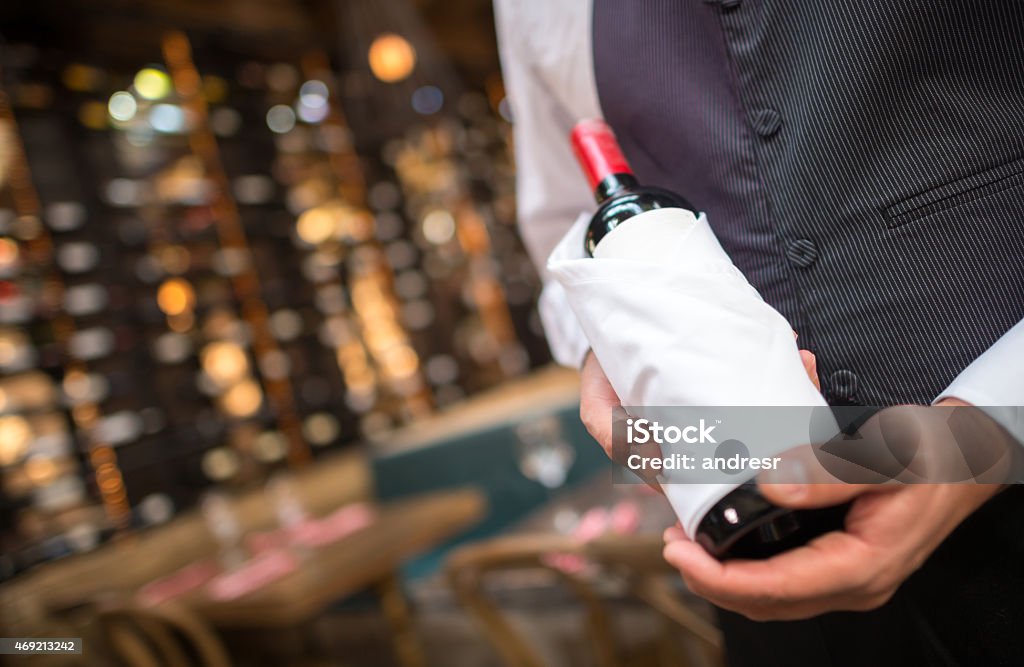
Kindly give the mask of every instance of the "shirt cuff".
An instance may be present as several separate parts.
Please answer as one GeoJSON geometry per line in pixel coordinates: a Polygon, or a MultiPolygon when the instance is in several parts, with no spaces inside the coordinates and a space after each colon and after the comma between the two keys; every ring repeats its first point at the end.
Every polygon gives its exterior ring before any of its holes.
{"type": "Polygon", "coordinates": [[[935,403],[947,398],[957,398],[978,407],[1001,426],[1020,443],[1024,445],[1024,320],[1012,328],[954,379],[952,383],[935,399],[935,403]]]}

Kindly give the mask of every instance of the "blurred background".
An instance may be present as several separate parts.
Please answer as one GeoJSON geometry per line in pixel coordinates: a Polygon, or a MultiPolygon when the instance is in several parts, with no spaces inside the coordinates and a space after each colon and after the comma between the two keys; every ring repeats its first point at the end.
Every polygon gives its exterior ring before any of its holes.
{"type": "Polygon", "coordinates": [[[715,664],[720,641],[705,608],[687,596],[659,559],[660,533],[673,519],[661,498],[641,485],[611,485],[608,465],[579,422],[576,374],[553,368],[534,307],[540,283],[516,233],[510,124],[488,0],[9,0],[0,11],[0,636],[85,637],[82,656],[11,658],[13,664],[239,665],[278,664],[407,665],[715,664]]]}

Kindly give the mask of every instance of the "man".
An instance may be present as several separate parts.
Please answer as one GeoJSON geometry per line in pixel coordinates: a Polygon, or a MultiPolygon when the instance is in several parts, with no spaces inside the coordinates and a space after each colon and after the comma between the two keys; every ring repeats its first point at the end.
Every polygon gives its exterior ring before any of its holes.
{"type": "MultiPolygon", "coordinates": [[[[706,213],[723,246],[763,297],[790,320],[803,346],[815,352],[823,393],[832,404],[927,403],[1024,406],[1024,282],[1024,5],[1014,0],[783,2],[779,0],[497,0],[499,38],[515,129],[519,205],[523,237],[539,267],[575,218],[594,207],[565,139],[576,119],[601,116],[611,124],[641,182],[678,191],[706,213]]],[[[721,607],[730,661],[735,665],[1024,665],[1024,493],[977,485],[917,485],[883,492],[870,486],[764,485],[770,500],[796,508],[855,501],[845,530],[771,561],[719,564],[673,529],[664,552],[692,589],[721,607]]],[[[610,447],[610,410],[618,401],[556,285],[549,284],[539,306],[554,354],[562,364],[582,366],[581,414],[595,438],[610,447]]],[[[994,408],[988,414],[1020,440],[1024,427],[994,408]]]]}

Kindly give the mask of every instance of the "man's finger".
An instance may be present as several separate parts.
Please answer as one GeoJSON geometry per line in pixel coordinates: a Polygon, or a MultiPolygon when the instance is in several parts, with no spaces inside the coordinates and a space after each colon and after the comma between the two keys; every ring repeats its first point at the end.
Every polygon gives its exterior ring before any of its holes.
{"type": "MultiPolygon", "coordinates": [[[[833,506],[847,502],[864,493],[871,491],[884,491],[899,485],[885,485],[888,479],[878,474],[878,483],[866,483],[874,480],[860,480],[864,483],[847,483],[833,473],[848,472],[833,464],[827,470],[820,457],[820,453],[813,446],[802,446],[783,452],[777,466],[760,474],[757,479],[760,491],[773,503],[791,508],[815,508],[833,506]]],[[[846,463],[847,468],[857,467],[851,463],[846,463]]],[[[858,472],[863,477],[863,469],[858,467],[858,472]]]]}
{"type": "Polygon", "coordinates": [[[700,595],[706,595],[695,582],[715,581],[722,576],[723,564],[712,557],[699,545],[684,536],[680,537],[680,532],[670,528],[666,533],[666,545],[663,551],[663,556],[667,562],[680,571],[692,591],[700,595]],[[669,531],[673,531],[673,535],[669,535],[669,531]]]}
{"type": "Polygon", "coordinates": [[[613,430],[612,419],[614,409],[620,405],[619,400],[592,351],[586,356],[581,373],[581,389],[580,416],[589,433],[594,437],[610,457],[614,459],[617,452],[613,452],[613,430]]]}
{"type": "Polygon", "coordinates": [[[808,375],[808,376],[818,391],[821,391],[821,386],[817,371],[816,360],[814,353],[808,350],[801,349],[799,352],[801,360],[808,375]]]}
{"type": "Polygon", "coordinates": [[[845,484],[841,483],[821,484],[759,484],[759,490],[769,501],[777,505],[798,509],[831,507],[848,502],[865,493],[885,491],[890,487],[867,484],[845,484]]]}
{"type": "Polygon", "coordinates": [[[593,407],[586,406],[581,409],[581,420],[586,427],[589,433],[605,451],[608,456],[614,460],[615,454],[613,451],[612,424],[611,413],[605,415],[603,410],[597,412],[593,407]],[[601,414],[594,414],[598,412],[601,414]]]}
{"type": "Polygon", "coordinates": [[[667,544],[673,542],[681,540],[687,540],[685,533],[680,525],[678,523],[666,529],[663,533],[663,539],[667,544]]]}

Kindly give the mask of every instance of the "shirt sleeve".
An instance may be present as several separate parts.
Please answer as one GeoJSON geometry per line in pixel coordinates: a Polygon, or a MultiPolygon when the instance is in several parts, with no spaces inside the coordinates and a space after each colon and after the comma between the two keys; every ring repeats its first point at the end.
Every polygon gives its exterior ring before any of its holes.
{"type": "Polygon", "coordinates": [[[1024,320],[1007,332],[991,347],[957,376],[934,402],[947,398],[956,398],[981,408],[1019,442],[1024,445],[1024,371],[1024,320]]]}
{"type": "Polygon", "coordinates": [[[572,154],[568,136],[575,122],[585,115],[597,115],[596,88],[592,82],[593,73],[588,50],[589,32],[584,17],[568,14],[566,8],[579,3],[525,2],[521,0],[496,0],[495,5],[498,40],[506,91],[512,113],[514,151],[516,167],[516,197],[520,235],[544,282],[539,311],[554,359],[562,365],[579,367],[589,346],[560,286],[546,271],[545,264],[553,248],[581,214],[590,215],[596,205],[572,154]],[[582,63],[587,69],[584,74],[579,71],[582,63]],[[539,54],[536,44],[546,47],[539,54]]]}

